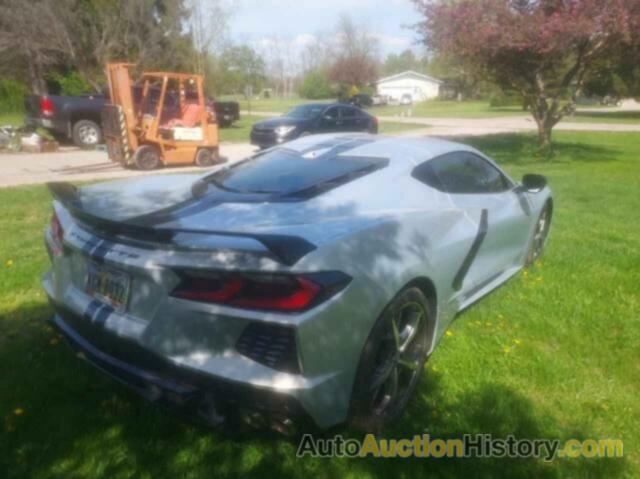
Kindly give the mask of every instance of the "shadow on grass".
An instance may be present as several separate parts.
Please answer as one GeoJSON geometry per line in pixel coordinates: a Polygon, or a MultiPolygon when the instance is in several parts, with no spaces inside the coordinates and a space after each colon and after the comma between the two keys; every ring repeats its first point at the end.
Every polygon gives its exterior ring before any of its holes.
{"type": "MultiPolygon", "coordinates": [[[[573,117],[580,117],[589,118],[609,120],[636,120],[640,123],[640,111],[634,110],[636,111],[578,111],[573,115],[573,117]]],[[[569,122],[572,116],[567,116],[566,120],[569,122]]]]}
{"type": "Polygon", "coordinates": [[[540,157],[537,137],[533,134],[510,133],[481,136],[461,136],[449,139],[473,146],[496,160],[499,164],[525,164],[534,161],[573,162],[584,162],[588,163],[616,161],[620,154],[617,149],[581,142],[564,140],[556,134],[553,141],[554,155],[551,159],[540,157]]]}
{"type": "MultiPolygon", "coordinates": [[[[616,477],[626,472],[626,460],[581,459],[557,460],[551,463],[530,459],[469,458],[463,459],[296,459],[296,442],[260,433],[240,439],[225,437],[214,431],[187,423],[152,405],[75,357],[43,321],[52,313],[46,304],[39,303],[10,314],[0,322],[4,339],[0,343],[0,359],[6,368],[0,381],[0,410],[4,415],[4,430],[0,438],[0,477],[8,477],[171,477],[261,477],[303,476],[338,477],[348,473],[380,477],[406,477],[421,472],[432,477],[451,477],[463,475],[473,477],[616,477]],[[17,407],[24,412],[15,414],[17,407]]],[[[512,389],[497,383],[488,383],[477,389],[467,389],[453,395],[442,386],[439,375],[431,373],[424,376],[416,397],[403,417],[385,436],[399,438],[428,433],[433,438],[460,438],[465,434],[491,434],[496,438],[504,438],[511,434],[518,438],[553,438],[554,418],[540,416],[532,402],[512,389]]],[[[592,436],[578,427],[564,426],[566,437],[586,438],[592,436]]],[[[349,437],[362,438],[360,434],[349,431],[338,431],[349,437]]],[[[571,424],[570,417],[562,421],[571,424]]]]}

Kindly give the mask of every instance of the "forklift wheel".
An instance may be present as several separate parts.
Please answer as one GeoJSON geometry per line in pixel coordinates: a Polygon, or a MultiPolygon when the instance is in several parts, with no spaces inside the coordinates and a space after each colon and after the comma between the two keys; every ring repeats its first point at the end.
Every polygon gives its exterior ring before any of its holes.
{"type": "Polygon", "coordinates": [[[197,166],[204,167],[208,167],[218,162],[218,154],[217,150],[203,149],[199,149],[196,155],[195,162],[197,166]]]}
{"type": "Polygon", "coordinates": [[[134,160],[136,167],[140,170],[150,170],[154,169],[158,167],[160,163],[160,158],[158,150],[154,147],[150,145],[143,145],[138,148],[135,152],[134,156],[134,160]]]}

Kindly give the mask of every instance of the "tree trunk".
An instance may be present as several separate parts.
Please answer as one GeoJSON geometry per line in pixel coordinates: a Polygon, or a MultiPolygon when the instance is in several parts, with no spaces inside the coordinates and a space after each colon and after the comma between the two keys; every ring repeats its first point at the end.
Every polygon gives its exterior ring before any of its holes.
{"type": "Polygon", "coordinates": [[[552,126],[549,126],[548,122],[544,121],[537,124],[538,128],[539,148],[542,153],[547,154],[552,152],[552,145],[551,141],[552,135],[552,126]]]}
{"type": "Polygon", "coordinates": [[[542,97],[530,102],[531,112],[537,125],[539,144],[539,150],[542,155],[550,155],[552,152],[552,129],[558,121],[557,116],[557,105],[553,101],[551,107],[547,102],[546,98],[542,97]]]}

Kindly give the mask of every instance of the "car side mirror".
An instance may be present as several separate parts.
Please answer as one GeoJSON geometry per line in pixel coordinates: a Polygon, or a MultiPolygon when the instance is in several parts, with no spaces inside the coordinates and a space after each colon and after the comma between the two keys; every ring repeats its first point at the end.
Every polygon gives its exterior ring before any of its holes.
{"type": "Polygon", "coordinates": [[[525,174],[522,178],[522,185],[523,189],[529,192],[535,193],[539,192],[544,189],[547,184],[547,181],[545,176],[537,174],[525,174]]]}

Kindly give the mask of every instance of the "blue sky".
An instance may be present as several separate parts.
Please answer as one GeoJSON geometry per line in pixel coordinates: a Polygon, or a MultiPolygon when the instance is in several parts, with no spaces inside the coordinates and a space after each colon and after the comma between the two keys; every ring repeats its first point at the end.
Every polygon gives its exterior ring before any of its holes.
{"type": "Polygon", "coordinates": [[[347,12],[355,22],[364,25],[378,37],[382,54],[397,53],[407,48],[412,48],[417,52],[421,48],[415,42],[416,37],[414,32],[402,26],[415,23],[420,20],[413,5],[409,0],[275,0],[235,0],[229,24],[230,35],[233,41],[257,44],[264,39],[277,37],[291,43],[293,48],[303,44],[314,36],[330,31],[336,24],[340,15],[347,12]]]}

